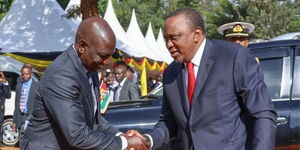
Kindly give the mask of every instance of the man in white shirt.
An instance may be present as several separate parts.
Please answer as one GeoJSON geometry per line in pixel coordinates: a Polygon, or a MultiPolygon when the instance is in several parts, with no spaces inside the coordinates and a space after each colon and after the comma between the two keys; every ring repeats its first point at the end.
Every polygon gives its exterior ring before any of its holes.
{"type": "Polygon", "coordinates": [[[138,100],[140,96],[140,92],[138,87],[137,84],[133,83],[131,80],[127,79],[127,72],[128,66],[124,63],[126,62],[117,62],[117,66],[114,69],[114,71],[115,77],[118,83],[117,87],[115,88],[115,92],[114,101],[131,100],[138,100]]]}

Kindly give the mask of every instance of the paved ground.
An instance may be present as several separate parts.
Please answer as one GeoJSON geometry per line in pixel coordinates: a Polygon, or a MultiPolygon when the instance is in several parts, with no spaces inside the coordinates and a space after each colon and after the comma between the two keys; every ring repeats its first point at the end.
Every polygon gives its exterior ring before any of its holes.
{"type": "Polygon", "coordinates": [[[15,147],[0,147],[0,150],[19,150],[19,148],[15,147]]]}

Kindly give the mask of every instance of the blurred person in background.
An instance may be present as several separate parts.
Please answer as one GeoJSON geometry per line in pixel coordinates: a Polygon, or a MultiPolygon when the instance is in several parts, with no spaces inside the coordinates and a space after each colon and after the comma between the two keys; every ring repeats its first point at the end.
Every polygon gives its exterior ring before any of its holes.
{"type": "Polygon", "coordinates": [[[105,114],[106,111],[109,105],[109,103],[113,101],[114,93],[113,89],[114,85],[114,79],[113,74],[112,74],[110,69],[106,69],[106,70],[107,71],[102,74],[101,74],[101,72],[97,73],[102,75],[101,76],[99,75],[99,79],[101,79],[100,84],[100,89],[99,87],[100,95],[100,104],[101,114],[105,114]]]}
{"type": "Polygon", "coordinates": [[[114,70],[114,74],[118,84],[114,91],[114,101],[127,100],[138,100],[140,96],[140,91],[138,86],[130,80],[128,79],[127,74],[128,68],[127,64],[122,62],[118,62],[115,67],[114,70]]]}
{"type": "Polygon", "coordinates": [[[3,132],[2,127],[4,120],[5,104],[5,99],[9,99],[11,96],[11,90],[8,82],[5,77],[4,73],[1,70],[0,73],[0,129],[1,127],[0,136],[0,146],[3,146],[3,142],[2,144],[3,138],[3,132]]]}
{"type": "Polygon", "coordinates": [[[154,81],[156,81],[153,87],[155,90],[155,88],[159,88],[162,87],[163,83],[162,84],[163,74],[162,73],[158,73],[157,75],[156,73],[156,80],[154,81]]]}
{"type": "Polygon", "coordinates": [[[134,68],[133,66],[129,65],[128,64],[127,71],[127,78],[132,81],[132,82],[137,84],[137,73],[134,68]]]}
{"type": "Polygon", "coordinates": [[[31,65],[26,64],[25,63],[21,69],[21,78],[17,80],[16,91],[15,104],[15,108],[13,116],[13,120],[14,124],[13,125],[13,130],[14,130],[18,129],[20,134],[20,140],[22,140],[24,132],[24,128],[26,124],[28,118],[32,113],[33,112],[34,98],[35,97],[38,84],[32,77],[32,69],[31,65]]]}

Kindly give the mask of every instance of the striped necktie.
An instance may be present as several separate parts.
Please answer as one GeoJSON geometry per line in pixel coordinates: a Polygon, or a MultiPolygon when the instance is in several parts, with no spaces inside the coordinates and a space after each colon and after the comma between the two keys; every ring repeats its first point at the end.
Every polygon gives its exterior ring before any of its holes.
{"type": "Polygon", "coordinates": [[[19,106],[20,104],[20,111],[24,113],[26,108],[26,99],[27,95],[26,88],[22,88],[20,97],[20,101],[19,106]]]}

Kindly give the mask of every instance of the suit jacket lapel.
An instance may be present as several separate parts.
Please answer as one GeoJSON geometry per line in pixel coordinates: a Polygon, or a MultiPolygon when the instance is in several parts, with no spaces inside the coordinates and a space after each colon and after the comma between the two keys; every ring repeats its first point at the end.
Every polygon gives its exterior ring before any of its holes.
{"type": "Polygon", "coordinates": [[[20,100],[21,92],[22,88],[21,90],[22,86],[22,80],[20,80],[20,81],[16,86],[16,101],[15,102],[17,106],[17,108],[14,108],[19,110],[20,105],[19,107],[20,100]]]}
{"type": "Polygon", "coordinates": [[[91,118],[90,118],[92,122],[91,122],[93,125],[94,110],[93,99],[90,85],[88,79],[88,78],[85,72],[84,71],[83,66],[78,56],[73,48],[73,46],[70,46],[68,50],[68,54],[73,62],[79,74],[80,82],[80,84],[82,84],[84,88],[80,90],[84,90],[85,96],[85,98],[81,99],[81,100],[84,105],[84,107],[88,107],[88,108],[84,110],[89,112],[87,113],[89,113],[91,118]]]}
{"type": "Polygon", "coordinates": [[[128,84],[127,82],[129,81],[126,79],[125,79],[124,83],[121,88],[119,95],[119,100],[123,100],[130,99],[128,93],[126,93],[128,90],[127,91],[128,87],[127,88],[128,84]]]}
{"type": "MultiPolygon", "coordinates": [[[[100,90],[99,92],[100,88],[99,90],[100,86],[100,82],[98,77],[98,73],[96,72],[94,73],[93,74],[93,79],[94,87],[93,87],[95,92],[96,100],[96,104],[94,105],[97,105],[96,114],[96,116],[99,115],[101,106],[99,105],[101,105],[100,102],[100,90]]],[[[99,117],[96,117],[96,121],[97,125],[99,121],[98,118],[99,117]]]]}
{"type": "Polygon", "coordinates": [[[196,80],[196,84],[193,96],[192,107],[197,100],[198,95],[199,95],[202,88],[206,81],[208,75],[211,69],[214,62],[213,57],[212,57],[214,53],[213,46],[210,40],[208,39],[207,39],[200,65],[200,67],[199,67],[196,80]]]}
{"type": "Polygon", "coordinates": [[[187,91],[184,89],[187,89],[185,81],[185,73],[183,64],[181,62],[181,64],[177,66],[179,66],[181,71],[180,72],[179,76],[177,76],[177,80],[178,88],[181,98],[181,101],[186,117],[189,115],[189,104],[187,95],[187,91]]]}

